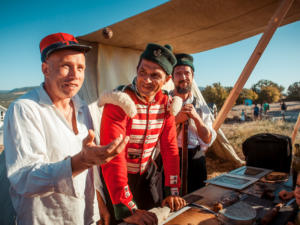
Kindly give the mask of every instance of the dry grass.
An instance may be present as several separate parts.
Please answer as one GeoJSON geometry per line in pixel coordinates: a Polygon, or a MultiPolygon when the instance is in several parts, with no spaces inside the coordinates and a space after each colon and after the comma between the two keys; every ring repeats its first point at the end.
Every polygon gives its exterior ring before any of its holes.
{"type": "MultiPolygon", "coordinates": [[[[291,136],[294,127],[294,123],[290,123],[279,120],[275,121],[269,120],[262,120],[260,121],[255,121],[242,123],[230,124],[223,124],[221,128],[232,145],[238,155],[241,159],[245,159],[242,152],[242,143],[249,137],[259,133],[274,133],[289,136],[291,136]]],[[[300,143],[300,133],[298,133],[296,139],[296,143],[300,143]]]]}
{"type": "MultiPolygon", "coordinates": [[[[244,159],[244,156],[242,152],[242,143],[249,137],[259,133],[274,133],[289,136],[291,136],[296,121],[288,122],[283,121],[280,116],[280,106],[278,103],[270,105],[270,111],[268,114],[267,119],[248,122],[240,123],[238,122],[230,124],[223,124],[221,127],[227,138],[235,150],[238,156],[242,159],[244,159]]],[[[208,177],[211,178],[234,169],[234,167],[231,163],[217,158],[211,154],[207,154],[207,163],[208,177]]],[[[300,111],[300,102],[291,102],[287,103],[288,107],[287,114],[293,116],[293,118],[298,117],[297,116],[300,111]]],[[[232,117],[241,115],[241,109],[245,108],[245,106],[235,106],[229,114],[229,117],[232,117]]],[[[298,132],[295,143],[300,143],[300,132],[298,132]]],[[[248,110],[250,115],[251,115],[251,110],[248,110]]]]}

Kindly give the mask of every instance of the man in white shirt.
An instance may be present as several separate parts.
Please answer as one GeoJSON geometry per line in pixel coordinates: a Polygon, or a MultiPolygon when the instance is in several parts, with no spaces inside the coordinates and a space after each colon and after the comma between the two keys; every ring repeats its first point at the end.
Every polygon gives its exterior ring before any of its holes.
{"type": "Polygon", "coordinates": [[[183,127],[183,123],[188,123],[188,134],[187,138],[188,148],[188,166],[187,183],[188,193],[192,192],[204,186],[204,182],[207,178],[205,152],[210,145],[212,144],[216,137],[216,133],[212,127],[212,121],[208,107],[205,107],[192,93],[192,84],[194,76],[193,56],[186,54],[176,54],[177,63],[174,67],[172,77],[175,87],[175,88],[171,95],[181,97],[183,101],[183,105],[181,110],[175,118],[177,129],[177,137],[179,149],[182,150],[182,146],[183,142],[182,137],[183,127]]]}
{"type": "Polygon", "coordinates": [[[29,92],[11,104],[6,114],[4,126],[4,139],[7,173],[11,186],[11,198],[17,214],[17,224],[95,224],[99,219],[99,211],[94,184],[93,165],[100,165],[109,161],[123,149],[128,142],[128,138],[119,137],[106,146],[100,146],[95,144],[91,117],[88,108],[76,94],[80,89],[84,81],[85,61],[85,54],[91,46],[81,45],[71,34],[57,33],[45,37],[40,44],[42,63],[42,70],[45,79],[41,86],[29,92]]]}

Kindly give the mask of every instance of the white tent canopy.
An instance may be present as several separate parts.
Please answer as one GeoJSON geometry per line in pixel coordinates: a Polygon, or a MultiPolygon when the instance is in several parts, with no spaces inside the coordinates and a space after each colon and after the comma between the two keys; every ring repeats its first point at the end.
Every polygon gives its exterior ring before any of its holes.
{"type": "MultiPolygon", "coordinates": [[[[135,75],[139,56],[141,52],[149,42],[153,42],[161,44],[171,44],[174,48],[174,52],[195,53],[233,43],[263,32],[273,14],[281,1],[275,0],[225,0],[173,0],[162,5],[110,26],[114,34],[111,39],[105,39],[102,34],[102,29],[77,38],[82,42],[92,45],[93,49],[87,54],[87,67],[85,83],[81,91],[82,97],[89,103],[92,114],[97,135],[98,137],[101,115],[95,102],[104,90],[111,90],[119,85],[130,83],[135,75]]],[[[213,146],[214,152],[221,158],[230,160],[240,166],[242,162],[220,129],[217,140],[213,146]]],[[[282,24],[286,24],[296,21],[300,19],[300,0],[295,0],[291,8],[285,18],[282,24]]],[[[205,102],[198,88],[194,85],[194,92],[205,102]]]]}
{"type": "MultiPolygon", "coordinates": [[[[173,0],[162,5],[117,23],[110,26],[113,31],[114,35],[112,39],[105,39],[102,34],[102,29],[80,37],[79,39],[94,43],[99,43],[112,46],[137,50],[143,50],[148,42],[153,42],[163,44],[171,44],[174,48],[175,52],[195,53],[211,49],[236,42],[263,32],[269,20],[279,5],[281,1],[277,0],[193,0],[173,0]]],[[[300,0],[295,0],[288,13],[283,20],[282,25],[294,22],[300,19],[300,0]]]]}

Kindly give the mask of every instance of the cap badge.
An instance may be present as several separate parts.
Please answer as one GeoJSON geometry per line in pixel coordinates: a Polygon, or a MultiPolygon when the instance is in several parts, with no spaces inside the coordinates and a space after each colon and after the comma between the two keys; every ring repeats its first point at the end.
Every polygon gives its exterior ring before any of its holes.
{"type": "Polygon", "coordinates": [[[157,49],[153,51],[153,55],[157,57],[161,56],[162,54],[161,49],[157,49]]]}

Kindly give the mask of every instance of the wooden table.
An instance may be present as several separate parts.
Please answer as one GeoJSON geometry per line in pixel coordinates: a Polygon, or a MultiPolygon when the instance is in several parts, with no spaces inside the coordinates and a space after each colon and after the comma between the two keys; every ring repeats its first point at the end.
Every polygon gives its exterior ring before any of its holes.
{"type": "MultiPolygon", "coordinates": [[[[201,209],[192,207],[187,209],[183,209],[184,212],[180,213],[174,218],[170,218],[163,224],[170,225],[205,225],[215,225],[219,224],[216,216],[201,209]]],[[[213,206],[213,204],[221,200],[221,198],[225,195],[233,193],[238,192],[242,194],[247,191],[246,189],[239,191],[218,186],[210,184],[188,195],[195,195],[203,197],[194,203],[203,205],[209,208],[213,206]]],[[[278,194],[281,189],[291,189],[291,184],[290,180],[284,184],[274,184],[275,194],[277,195],[273,202],[271,201],[265,200],[263,205],[260,210],[258,214],[261,217],[269,210],[279,201],[278,194]]],[[[292,207],[288,210],[286,208],[281,211],[271,224],[274,225],[284,224],[286,223],[281,221],[287,221],[287,217],[289,217],[292,213],[292,207]]],[[[250,205],[261,204],[259,201],[261,198],[244,194],[247,198],[245,199],[246,203],[250,203],[250,205]]],[[[248,190],[251,186],[256,184],[253,184],[248,187],[248,190]]]]}

